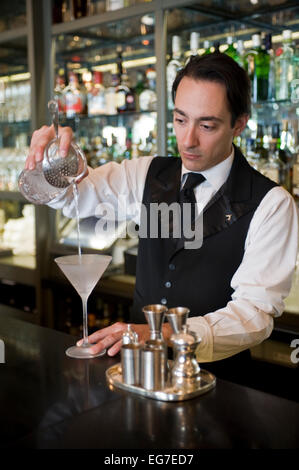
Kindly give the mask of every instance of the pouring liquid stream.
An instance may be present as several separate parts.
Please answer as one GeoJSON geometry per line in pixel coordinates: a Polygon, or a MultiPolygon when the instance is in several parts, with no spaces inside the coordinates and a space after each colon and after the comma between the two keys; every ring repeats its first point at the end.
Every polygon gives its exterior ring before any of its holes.
{"type": "Polygon", "coordinates": [[[73,193],[74,197],[75,209],[76,213],[77,233],[78,250],[79,260],[81,260],[81,243],[80,224],[79,210],[78,201],[78,190],[77,185],[75,181],[73,181],[72,184],[73,193]]]}

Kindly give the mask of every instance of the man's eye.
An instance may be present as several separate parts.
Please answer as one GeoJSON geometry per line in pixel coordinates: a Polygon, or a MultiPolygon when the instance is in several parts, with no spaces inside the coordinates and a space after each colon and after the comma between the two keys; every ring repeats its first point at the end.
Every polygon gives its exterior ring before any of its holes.
{"type": "Polygon", "coordinates": [[[175,122],[176,122],[180,124],[184,123],[184,120],[179,118],[175,118],[175,122]]]}
{"type": "Polygon", "coordinates": [[[212,126],[207,125],[203,124],[201,124],[201,128],[205,130],[210,131],[214,130],[214,127],[212,126]]]}

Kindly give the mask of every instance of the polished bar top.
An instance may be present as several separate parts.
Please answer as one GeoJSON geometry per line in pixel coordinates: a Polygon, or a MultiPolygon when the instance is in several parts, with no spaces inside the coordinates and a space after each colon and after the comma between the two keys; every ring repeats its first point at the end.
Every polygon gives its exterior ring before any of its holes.
{"type": "Polygon", "coordinates": [[[120,449],[227,449],[236,448],[253,449],[297,448],[299,441],[299,404],[294,402],[218,379],[216,388],[206,394],[190,400],[174,403],[152,400],[121,391],[113,391],[108,388],[105,377],[105,370],[121,359],[105,357],[88,360],[69,359],[65,354],[65,349],[76,342],[74,338],[66,334],[10,318],[2,313],[0,317],[0,338],[5,344],[5,363],[0,364],[0,447],[9,448],[87,448],[120,449]]]}

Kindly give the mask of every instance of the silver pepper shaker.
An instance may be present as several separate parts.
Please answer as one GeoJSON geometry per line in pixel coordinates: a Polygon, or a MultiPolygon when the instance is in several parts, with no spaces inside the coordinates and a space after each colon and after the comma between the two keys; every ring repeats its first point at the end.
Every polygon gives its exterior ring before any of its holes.
{"type": "Polygon", "coordinates": [[[187,325],[184,325],[181,332],[172,335],[170,339],[173,345],[175,353],[175,360],[171,372],[171,376],[172,386],[187,392],[197,389],[200,379],[200,367],[196,360],[195,353],[197,347],[200,343],[201,339],[193,332],[189,330],[187,325]]]}

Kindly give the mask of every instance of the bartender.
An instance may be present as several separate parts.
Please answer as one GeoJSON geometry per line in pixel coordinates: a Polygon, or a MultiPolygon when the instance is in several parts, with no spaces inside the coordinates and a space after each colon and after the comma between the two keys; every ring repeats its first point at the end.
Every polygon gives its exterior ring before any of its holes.
{"type": "MultiPolygon", "coordinates": [[[[240,353],[264,341],[272,332],[274,318],[279,317],[284,309],[283,299],[289,294],[298,248],[298,213],[294,200],[287,191],[252,168],[232,140],[245,129],[250,112],[250,84],[246,71],[225,54],[214,53],[203,56],[194,56],[178,74],[173,85],[174,110],[173,119],[180,157],[143,157],[118,163],[110,162],[95,169],[90,168],[78,186],[80,217],[94,216],[97,206],[103,202],[111,204],[118,212],[118,218],[129,207],[125,216],[141,226],[145,223],[141,208],[149,209],[153,203],[196,203],[202,208],[202,245],[191,249],[182,238],[142,236],[139,240],[135,293],[132,314],[133,327],[142,341],[149,339],[149,328],[144,323],[142,307],[148,304],[163,304],[169,307],[184,306],[190,309],[188,324],[200,337],[201,341],[196,353],[199,362],[221,361],[225,365],[230,357],[241,358],[240,353]]],[[[117,322],[90,335],[94,354],[107,347],[109,356],[117,354],[121,348],[123,332],[128,328],[125,323],[117,322]]],[[[42,159],[45,146],[54,136],[54,128],[45,126],[33,133],[26,167],[31,169],[42,159]]],[[[75,217],[75,211],[72,190],[68,191],[54,207],[63,209],[64,216],[75,217]]],[[[65,127],[59,129],[61,154],[66,155],[73,135],[71,128],[65,127]]],[[[163,324],[163,334],[167,341],[173,332],[168,322],[163,324]]]]}

